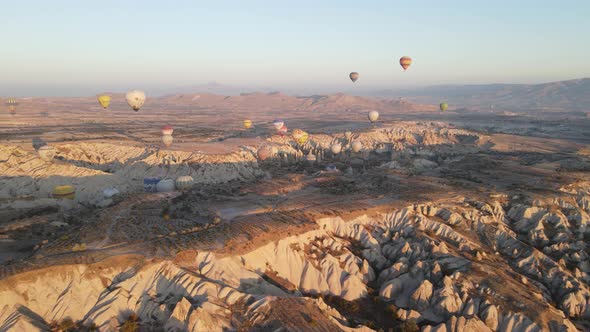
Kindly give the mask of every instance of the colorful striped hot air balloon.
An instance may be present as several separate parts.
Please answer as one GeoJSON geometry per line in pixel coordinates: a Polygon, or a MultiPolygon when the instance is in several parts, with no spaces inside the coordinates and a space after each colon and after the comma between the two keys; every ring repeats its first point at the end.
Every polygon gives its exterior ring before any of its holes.
{"type": "Polygon", "coordinates": [[[6,102],[7,108],[8,106],[9,112],[13,115],[17,114],[16,113],[16,109],[18,105],[18,103],[16,99],[14,98],[8,98],[6,102]]]}
{"type": "Polygon", "coordinates": [[[104,95],[99,95],[97,98],[100,105],[105,109],[107,109],[110,104],[111,100],[111,96],[102,94],[104,95]]]}
{"type": "Polygon", "coordinates": [[[407,56],[402,56],[399,61],[401,66],[404,70],[404,71],[412,64],[412,60],[411,57],[407,56]]]}
{"type": "Polygon", "coordinates": [[[359,74],[356,72],[351,72],[349,75],[349,77],[354,84],[358,79],[359,77],[359,74]]]}

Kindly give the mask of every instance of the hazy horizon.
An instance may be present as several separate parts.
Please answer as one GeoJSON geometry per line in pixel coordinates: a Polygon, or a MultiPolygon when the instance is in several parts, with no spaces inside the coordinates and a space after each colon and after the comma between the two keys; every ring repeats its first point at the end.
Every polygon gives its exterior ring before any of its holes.
{"type": "Polygon", "coordinates": [[[434,0],[398,3],[384,1],[356,2],[331,0],[322,2],[301,1],[296,4],[226,1],[205,4],[183,1],[170,5],[162,5],[155,1],[104,1],[97,3],[27,0],[5,4],[3,12],[7,13],[0,24],[9,34],[3,38],[4,45],[10,45],[0,55],[0,96],[84,96],[106,91],[123,91],[133,88],[143,89],[152,94],[164,94],[214,81],[229,86],[255,90],[304,91],[321,93],[343,91],[391,89],[453,84],[525,83],[531,84],[590,77],[590,46],[580,42],[580,35],[590,30],[590,3],[572,0],[559,3],[544,1],[499,1],[489,4],[456,1],[441,3],[434,0]],[[414,63],[405,73],[400,67],[397,60],[404,55],[412,56],[414,63]],[[350,71],[358,71],[361,77],[354,87],[347,76],[350,71]]]}

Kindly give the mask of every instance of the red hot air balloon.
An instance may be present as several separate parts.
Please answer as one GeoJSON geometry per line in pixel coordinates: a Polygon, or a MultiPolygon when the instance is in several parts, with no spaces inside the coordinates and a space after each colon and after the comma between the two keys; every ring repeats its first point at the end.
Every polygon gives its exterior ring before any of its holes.
{"type": "Polygon", "coordinates": [[[167,126],[162,127],[162,130],[161,128],[162,135],[172,135],[174,130],[172,127],[167,125],[167,126]]]}
{"type": "Polygon", "coordinates": [[[412,61],[411,57],[407,56],[402,56],[399,61],[401,66],[404,70],[404,71],[411,65],[412,61]]]}

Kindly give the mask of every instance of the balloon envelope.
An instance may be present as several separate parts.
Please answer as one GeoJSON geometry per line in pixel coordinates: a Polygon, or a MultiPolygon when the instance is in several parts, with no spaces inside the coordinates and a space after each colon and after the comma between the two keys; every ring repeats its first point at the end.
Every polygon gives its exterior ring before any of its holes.
{"type": "Polygon", "coordinates": [[[167,126],[162,127],[161,131],[162,135],[172,135],[174,130],[172,127],[167,125],[167,126]]]}
{"type": "Polygon", "coordinates": [[[443,104],[442,102],[439,106],[441,111],[446,111],[448,108],[448,104],[443,102],[443,104]]]}
{"type": "Polygon", "coordinates": [[[104,109],[108,108],[109,105],[111,101],[111,96],[107,95],[101,95],[97,97],[99,103],[104,109]]]}
{"type": "Polygon", "coordinates": [[[359,77],[359,74],[356,72],[351,72],[349,75],[349,77],[353,83],[357,81],[359,77]]]}
{"type": "Polygon", "coordinates": [[[402,56],[399,61],[401,66],[405,71],[412,63],[412,59],[408,56],[402,56]]]}
{"type": "Polygon", "coordinates": [[[368,118],[372,123],[377,121],[379,117],[379,113],[377,111],[373,110],[368,112],[368,118]]]}
{"type": "Polygon", "coordinates": [[[129,106],[131,106],[134,111],[138,111],[143,105],[145,103],[146,97],[144,92],[140,90],[132,90],[126,93],[126,100],[129,106]]]}
{"type": "Polygon", "coordinates": [[[55,198],[68,199],[73,200],[75,197],[75,189],[73,186],[69,185],[61,185],[63,186],[58,186],[54,187],[52,194],[53,197],[55,198]]]}
{"type": "Polygon", "coordinates": [[[284,121],[280,120],[281,119],[277,119],[273,121],[273,126],[277,129],[275,130],[280,130],[283,126],[284,125],[284,121]]]}
{"type": "Polygon", "coordinates": [[[175,182],[176,188],[179,190],[184,190],[188,189],[192,187],[194,183],[194,180],[192,176],[181,176],[177,178],[175,182]]]}
{"type": "Polygon", "coordinates": [[[342,145],[339,143],[334,143],[334,145],[333,143],[330,149],[333,154],[338,154],[340,153],[342,149],[342,145]]]}
{"type": "Polygon", "coordinates": [[[248,119],[247,119],[243,121],[243,125],[245,129],[250,129],[252,126],[252,121],[248,119]]]}
{"type": "Polygon", "coordinates": [[[173,141],[174,140],[172,135],[164,135],[162,136],[162,140],[163,144],[167,147],[170,147],[172,145],[173,141]]]}
{"type": "Polygon", "coordinates": [[[14,115],[16,113],[16,109],[18,105],[18,103],[16,99],[14,98],[8,98],[6,102],[6,104],[10,112],[10,113],[14,115]]]}
{"type": "Polygon", "coordinates": [[[351,139],[353,134],[352,131],[348,130],[346,131],[345,131],[344,135],[347,140],[350,140],[351,139]]]}

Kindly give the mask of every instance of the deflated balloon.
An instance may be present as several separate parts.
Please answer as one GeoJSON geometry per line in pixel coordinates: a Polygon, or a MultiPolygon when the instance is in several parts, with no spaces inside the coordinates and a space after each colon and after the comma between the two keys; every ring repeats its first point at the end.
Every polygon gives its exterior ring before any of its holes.
{"type": "Polygon", "coordinates": [[[109,105],[111,101],[111,96],[107,95],[99,95],[97,98],[99,103],[104,109],[108,108],[109,105]]]}
{"type": "Polygon", "coordinates": [[[174,139],[172,135],[164,135],[162,136],[162,140],[163,144],[167,147],[170,147],[172,144],[174,139]]]}
{"type": "Polygon", "coordinates": [[[412,60],[411,57],[407,56],[402,56],[399,61],[401,66],[404,70],[404,71],[412,64],[412,60]]]}
{"type": "Polygon", "coordinates": [[[349,75],[349,77],[353,83],[357,81],[359,77],[359,74],[356,72],[351,72],[349,75]]]}
{"type": "Polygon", "coordinates": [[[353,152],[357,153],[361,151],[363,147],[361,142],[360,141],[357,141],[353,142],[351,147],[352,147],[353,152]]]}
{"type": "Polygon", "coordinates": [[[52,161],[55,156],[56,152],[56,150],[53,146],[45,145],[38,149],[38,152],[39,156],[43,161],[48,162],[52,161]]]}
{"type": "Polygon", "coordinates": [[[250,129],[252,126],[252,121],[248,119],[247,119],[243,121],[243,125],[245,129],[250,129]]]}
{"type": "Polygon", "coordinates": [[[146,97],[144,92],[140,90],[132,90],[126,93],[126,100],[129,106],[131,106],[133,110],[137,112],[143,105],[145,103],[146,97]]]}
{"type": "Polygon", "coordinates": [[[167,126],[162,127],[161,131],[162,135],[172,135],[174,130],[172,127],[167,125],[167,126]]]}
{"type": "Polygon", "coordinates": [[[377,121],[379,117],[379,112],[375,111],[376,110],[372,110],[368,112],[368,119],[373,123],[377,121]]]}
{"type": "Polygon", "coordinates": [[[446,111],[448,108],[448,104],[443,102],[442,104],[441,102],[439,106],[441,111],[446,111]]]}

